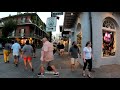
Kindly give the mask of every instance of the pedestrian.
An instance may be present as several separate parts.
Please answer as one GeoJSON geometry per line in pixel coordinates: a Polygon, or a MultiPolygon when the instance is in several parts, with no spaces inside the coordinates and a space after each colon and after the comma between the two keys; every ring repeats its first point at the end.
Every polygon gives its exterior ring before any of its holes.
{"type": "Polygon", "coordinates": [[[4,61],[5,63],[9,63],[9,56],[11,49],[11,47],[9,43],[8,44],[8,40],[7,42],[6,40],[3,52],[4,54],[4,61]]]}
{"type": "Polygon", "coordinates": [[[36,58],[36,45],[34,41],[32,45],[33,49],[33,58],[36,58]]]}
{"type": "Polygon", "coordinates": [[[43,41],[43,46],[41,52],[41,59],[40,57],[41,62],[40,69],[40,73],[38,73],[38,76],[44,76],[44,67],[46,67],[47,69],[48,63],[49,65],[52,69],[54,71],[54,75],[57,76],[59,76],[59,74],[56,69],[54,65],[53,64],[54,57],[53,52],[53,44],[48,41],[47,37],[44,37],[42,41],[43,41]]]}
{"type": "Polygon", "coordinates": [[[83,50],[83,60],[84,64],[83,69],[83,76],[85,76],[85,71],[87,64],[88,66],[88,72],[87,76],[90,78],[91,78],[91,74],[92,64],[92,60],[94,60],[93,54],[92,53],[91,42],[89,40],[86,44],[86,45],[83,50]]]}
{"type": "Polygon", "coordinates": [[[56,45],[53,45],[54,51],[53,49],[53,54],[55,54],[57,50],[56,45]]]}
{"type": "Polygon", "coordinates": [[[60,42],[58,42],[57,47],[57,51],[60,56],[60,42]]]}
{"type": "Polygon", "coordinates": [[[23,58],[24,62],[25,69],[27,69],[27,62],[28,62],[30,67],[33,73],[34,70],[32,64],[32,59],[33,51],[33,47],[30,45],[28,40],[27,40],[25,45],[23,47],[21,51],[22,51],[21,57],[23,58]]]}
{"type": "Polygon", "coordinates": [[[81,57],[80,52],[80,51],[78,47],[76,42],[74,41],[72,44],[71,49],[70,47],[69,53],[71,57],[71,71],[74,71],[75,69],[75,63],[78,62],[79,62],[78,59],[78,53],[81,57]]]}
{"type": "Polygon", "coordinates": [[[60,56],[63,56],[64,54],[64,46],[62,42],[61,42],[59,47],[60,51],[60,56]]]}
{"type": "Polygon", "coordinates": [[[14,63],[16,66],[17,68],[18,64],[18,61],[20,54],[21,47],[19,43],[18,43],[16,39],[15,42],[12,46],[11,48],[13,52],[14,59],[14,63]]]}

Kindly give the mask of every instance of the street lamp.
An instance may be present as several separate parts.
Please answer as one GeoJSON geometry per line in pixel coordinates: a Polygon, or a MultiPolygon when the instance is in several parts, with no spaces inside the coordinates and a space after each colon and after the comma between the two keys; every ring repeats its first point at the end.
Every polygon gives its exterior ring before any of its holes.
{"type": "Polygon", "coordinates": [[[71,13],[71,17],[73,14],[74,13],[71,13]]]}

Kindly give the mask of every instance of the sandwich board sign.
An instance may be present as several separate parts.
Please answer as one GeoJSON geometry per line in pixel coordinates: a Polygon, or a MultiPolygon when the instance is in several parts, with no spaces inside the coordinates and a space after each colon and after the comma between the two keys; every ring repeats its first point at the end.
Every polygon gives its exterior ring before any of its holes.
{"type": "Polygon", "coordinates": [[[48,19],[47,17],[46,28],[46,32],[50,32],[53,31],[51,32],[56,31],[56,27],[57,19],[56,17],[49,17],[48,19]]]}

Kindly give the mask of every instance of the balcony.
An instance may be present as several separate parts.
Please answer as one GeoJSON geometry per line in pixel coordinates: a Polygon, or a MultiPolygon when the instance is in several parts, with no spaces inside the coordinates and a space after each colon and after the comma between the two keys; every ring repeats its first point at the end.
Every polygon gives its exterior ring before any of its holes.
{"type": "Polygon", "coordinates": [[[9,34],[8,38],[28,38],[33,37],[31,38],[41,39],[43,37],[41,36],[37,35],[33,33],[27,34],[25,34],[21,35],[21,33],[16,35],[12,33],[10,34],[9,34]]]}
{"type": "Polygon", "coordinates": [[[19,24],[24,24],[28,23],[32,24],[32,21],[29,19],[25,19],[27,20],[19,20],[18,19],[17,24],[21,25],[19,24]]]}
{"type": "Polygon", "coordinates": [[[75,23],[76,20],[80,12],[65,12],[64,21],[63,27],[64,29],[68,29],[72,28],[75,23]]]}

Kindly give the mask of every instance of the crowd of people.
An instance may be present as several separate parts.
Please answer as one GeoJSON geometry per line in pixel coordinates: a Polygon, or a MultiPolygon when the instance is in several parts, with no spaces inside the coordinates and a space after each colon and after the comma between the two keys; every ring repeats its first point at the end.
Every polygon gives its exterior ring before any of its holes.
{"type": "MultiPolygon", "coordinates": [[[[30,41],[26,41],[26,43],[22,48],[20,45],[17,41],[16,39],[15,42],[11,44],[8,43],[10,42],[6,42],[4,49],[4,61],[5,63],[9,63],[9,56],[13,55],[14,59],[14,63],[17,68],[19,63],[19,59],[20,57],[22,58],[24,62],[24,66],[26,70],[28,69],[27,64],[28,63],[32,72],[34,72],[34,69],[32,63],[32,58],[35,58],[36,56],[36,47],[34,42],[32,45],[28,42],[30,41]]],[[[60,56],[64,56],[65,48],[63,44],[59,42],[56,46],[52,45],[54,44],[50,42],[49,41],[47,37],[45,37],[42,39],[43,45],[41,49],[40,61],[41,61],[40,65],[40,69],[38,75],[39,76],[44,76],[45,72],[45,66],[48,70],[48,66],[50,70],[53,71],[55,76],[59,76],[59,73],[54,65],[54,55],[57,51],[58,52],[60,56]],[[55,47],[57,48],[54,48],[55,47]]],[[[84,47],[82,56],[84,64],[83,68],[83,72],[82,75],[85,76],[86,76],[85,69],[86,71],[87,64],[88,66],[88,73],[87,75],[90,79],[91,77],[92,61],[93,59],[94,61],[94,58],[92,52],[91,43],[89,40],[86,44],[86,46],[84,47]]],[[[72,44],[71,48],[70,46],[69,54],[71,62],[71,71],[75,71],[75,66],[77,61],[80,65],[79,59],[78,61],[80,55],[81,58],[81,53],[78,46],[77,47],[77,43],[74,41],[72,44]]]]}
{"type": "Polygon", "coordinates": [[[13,40],[12,43],[8,42],[5,42],[3,53],[4,55],[4,61],[5,63],[9,63],[9,57],[13,55],[14,59],[14,63],[17,68],[18,66],[20,56],[23,60],[24,62],[25,69],[27,69],[27,62],[28,62],[30,66],[32,71],[34,71],[32,64],[32,60],[31,62],[33,56],[34,57],[35,57],[36,49],[34,42],[33,44],[28,43],[30,42],[28,41],[26,41],[26,44],[22,47],[17,41],[16,39],[13,43],[13,40]]]}

